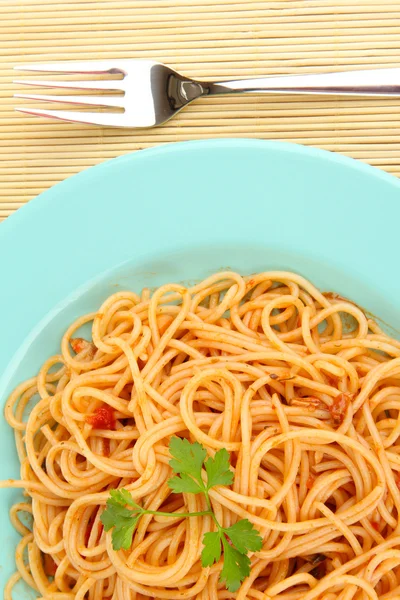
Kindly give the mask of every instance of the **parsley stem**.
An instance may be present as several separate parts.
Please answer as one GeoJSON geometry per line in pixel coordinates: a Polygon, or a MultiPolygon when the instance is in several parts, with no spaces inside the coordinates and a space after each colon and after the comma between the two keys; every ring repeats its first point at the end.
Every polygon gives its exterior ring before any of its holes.
{"type": "Polygon", "coordinates": [[[208,492],[203,483],[203,494],[205,497],[208,510],[204,511],[193,512],[179,513],[170,513],[159,511],[154,511],[141,508],[141,514],[148,514],[157,516],[161,516],[174,518],[202,516],[211,516],[216,525],[218,531],[221,531],[221,527],[216,518],[212,508],[211,502],[209,496],[208,492]]]}
{"type": "Polygon", "coordinates": [[[222,530],[222,528],[217,519],[212,508],[211,501],[209,495],[208,489],[204,489],[204,494],[206,501],[207,506],[209,510],[208,511],[217,528],[217,529],[221,536],[222,530]]]}
{"type": "Polygon", "coordinates": [[[213,511],[210,498],[209,493],[207,489],[204,489],[204,494],[206,501],[207,506],[209,511],[213,513],[213,511]]]}

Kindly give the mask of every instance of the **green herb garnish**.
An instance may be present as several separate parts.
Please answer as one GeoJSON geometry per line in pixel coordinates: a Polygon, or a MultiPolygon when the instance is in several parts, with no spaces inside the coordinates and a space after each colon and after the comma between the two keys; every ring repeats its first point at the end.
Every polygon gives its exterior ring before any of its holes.
{"type": "Polygon", "coordinates": [[[230,469],[229,454],[226,449],[219,450],[213,458],[207,456],[206,448],[196,442],[192,444],[186,439],[174,437],[170,440],[169,449],[172,457],[170,464],[175,475],[167,482],[172,492],[202,494],[206,497],[207,511],[180,513],[167,513],[159,511],[152,511],[145,509],[135,502],[129,492],[125,489],[111,490],[106,509],[100,517],[106,531],[113,529],[112,542],[114,550],[130,549],[136,527],[142,515],[148,514],[171,517],[188,517],[209,515],[213,519],[216,531],[205,533],[203,540],[204,547],[201,554],[202,567],[207,567],[219,561],[223,554],[223,566],[219,580],[224,583],[230,592],[235,592],[243,581],[250,573],[250,559],[247,552],[259,551],[262,546],[262,539],[258,532],[247,519],[240,520],[228,528],[221,527],[213,511],[208,491],[213,487],[219,485],[231,485],[233,481],[233,473],[230,469]],[[202,468],[206,471],[205,482],[202,477],[202,468]]]}

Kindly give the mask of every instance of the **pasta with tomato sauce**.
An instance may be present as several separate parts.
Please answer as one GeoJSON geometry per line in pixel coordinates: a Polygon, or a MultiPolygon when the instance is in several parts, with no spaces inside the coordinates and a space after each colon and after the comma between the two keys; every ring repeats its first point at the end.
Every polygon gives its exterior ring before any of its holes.
{"type": "Polygon", "coordinates": [[[190,288],[171,283],[153,290],[119,292],[107,298],[97,312],[80,317],[64,334],[58,354],[46,360],[37,374],[17,387],[6,402],[5,417],[14,430],[21,470],[20,479],[1,482],[1,487],[22,488],[27,498],[11,507],[10,518],[21,536],[16,552],[17,571],[8,582],[4,598],[11,600],[14,585],[22,578],[44,600],[236,599],[241,600],[392,600],[400,596],[400,342],[390,337],[355,304],[331,293],[323,294],[307,280],[295,273],[274,271],[243,277],[233,272],[218,273],[190,288]],[[167,484],[171,474],[169,443],[173,436],[203,445],[210,458],[223,448],[229,452],[232,484],[215,486],[208,493],[213,512],[226,529],[241,519],[247,519],[263,539],[260,549],[249,553],[249,572],[235,591],[229,591],[221,578],[223,555],[207,568],[202,566],[203,535],[215,529],[210,516],[181,517],[182,511],[205,511],[202,494],[174,493],[167,484]],[[102,516],[113,490],[126,490],[136,504],[168,515],[146,514],[138,524],[128,548],[114,549],[111,532],[103,528],[102,516]],[[91,323],[91,339],[84,339],[78,330],[91,323]],[[24,524],[23,512],[33,514],[33,529],[24,524]]]}

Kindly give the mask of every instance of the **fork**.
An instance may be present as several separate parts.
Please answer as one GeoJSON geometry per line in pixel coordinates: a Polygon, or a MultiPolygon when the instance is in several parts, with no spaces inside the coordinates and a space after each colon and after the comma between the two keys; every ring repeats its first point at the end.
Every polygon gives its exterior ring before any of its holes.
{"type": "Polygon", "coordinates": [[[54,88],[92,91],[121,91],[124,95],[69,95],[15,94],[15,97],[52,102],[68,103],[95,107],[122,108],[125,112],[92,112],[60,110],[44,110],[20,107],[17,111],[37,116],[59,119],[66,121],[106,126],[141,128],[159,125],[167,121],[185,106],[200,97],[229,94],[252,93],[271,93],[342,95],[369,96],[400,96],[400,68],[392,68],[315,74],[276,76],[260,78],[213,82],[197,81],[182,75],[162,63],[139,59],[50,63],[14,67],[18,70],[80,74],[121,74],[124,78],[116,80],[50,81],[19,80],[13,83],[54,88]]]}

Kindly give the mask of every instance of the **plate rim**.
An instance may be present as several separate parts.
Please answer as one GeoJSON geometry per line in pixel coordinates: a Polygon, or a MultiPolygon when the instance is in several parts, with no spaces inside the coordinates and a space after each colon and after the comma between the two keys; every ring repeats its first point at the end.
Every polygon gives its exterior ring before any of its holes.
{"type": "Polygon", "coordinates": [[[291,154],[295,154],[339,164],[345,167],[356,170],[369,176],[378,178],[400,188],[400,179],[394,175],[374,166],[357,159],[332,151],[290,142],[283,141],[248,138],[210,138],[206,139],[172,142],[158,145],[134,151],[103,161],[98,164],[90,166],[56,183],[31,199],[0,223],[0,253],[2,238],[9,228],[19,225],[30,216],[31,212],[39,210],[41,206],[45,207],[45,203],[58,201],[51,197],[71,184],[71,180],[74,184],[80,179],[84,180],[93,176],[100,170],[107,169],[117,164],[122,164],[146,155],[156,155],[166,153],[183,151],[202,146],[229,147],[259,147],[263,149],[276,149],[291,154]]]}

